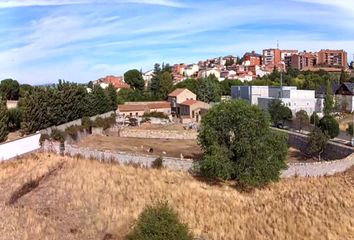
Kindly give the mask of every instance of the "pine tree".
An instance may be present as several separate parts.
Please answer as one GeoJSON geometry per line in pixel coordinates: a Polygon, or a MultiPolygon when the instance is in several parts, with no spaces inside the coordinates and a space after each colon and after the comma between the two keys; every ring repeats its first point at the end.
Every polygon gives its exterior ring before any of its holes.
{"type": "Polygon", "coordinates": [[[326,93],[324,101],[324,114],[326,115],[330,115],[330,114],[333,110],[334,107],[333,92],[331,85],[329,80],[328,79],[326,86],[326,93]]]}
{"type": "Polygon", "coordinates": [[[107,96],[109,100],[110,110],[115,111],[117,110],[118,104],[117,92],[113,85],[111,84],[107,87],[106,92],[107,96]]]}

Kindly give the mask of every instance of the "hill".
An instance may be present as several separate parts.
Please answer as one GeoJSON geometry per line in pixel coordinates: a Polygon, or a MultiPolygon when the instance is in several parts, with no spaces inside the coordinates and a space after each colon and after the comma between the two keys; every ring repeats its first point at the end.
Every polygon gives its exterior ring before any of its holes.
{"type": "Polygon", "coordinates": [[[176,209],[182,220],[188,224],[194,234],[209,239],[354,239],[354,221],[353,217],[354,207],[354,169],[337,176],[317,178],[302,178],[286,179],[262,189],[246,193],[238,191],[231,183],[206,183],[194,178],[187,173],[137,168],[133,166],[120,166],[82,159],[64,157],[43,153],[0,164],[0,239],[122,239],[129,230],[145,205],[154,201],[165,199],[176,209]]]}

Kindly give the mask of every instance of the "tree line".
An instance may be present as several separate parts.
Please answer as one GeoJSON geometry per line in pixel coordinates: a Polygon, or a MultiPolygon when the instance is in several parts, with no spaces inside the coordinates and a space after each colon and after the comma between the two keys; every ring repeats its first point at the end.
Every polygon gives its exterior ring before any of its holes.
{"type": "MultiPolygon", "coordinates": [[[[87,116],[88,117],[116,110],[118,102],[116,89],[110,84],[105,90],[99,85],[93,85],[89,91],[85,85],[67,82],[59,80],[58,84],[42,87],[30,87],[26,86],[21,90],[20,86],[15,92],[12,88],[12,93],[1,98],[0,111],[0,142],[6,140],[9,131],[20,130],[22,134],[30,134],[45,128],[62,124],[87,116]],[[19,100],[17,108],[8,110],[6,106],[6,100],[19,100]]],[[[11,80],[11,85],[15,86],[15,80],[11,80]]],[[[5,84],[9,84],[10,80],[6,80],[5,84]]],[[[7,88],[0,88],[1,89],[9,89],[7,88]]]]}

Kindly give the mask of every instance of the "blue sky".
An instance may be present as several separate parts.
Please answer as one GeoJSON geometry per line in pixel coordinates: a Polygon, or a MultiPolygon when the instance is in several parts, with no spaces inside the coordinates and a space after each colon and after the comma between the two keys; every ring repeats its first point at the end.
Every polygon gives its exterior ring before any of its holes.
{"type": "Polygon", "coordinates": [[[78,82],[87,82],[106,75],[121,75],[127,70],[133,68],[148,70],[152,68],[155,62],[183,63],[191,63],[201,59],[231,54],[240,56],[246,51],[255,50],[259,52],[265,48],[276,47],[276,41],[280,40],[280,47],[303,50],[318,50],[322,48],[345,49],[349,54],[350,62],[354,51],[354,5],[352,0],[242,0],[207,0],[203,1],[197,0],[0,0],[0,79],[11,77],[23,83],[37,84],[55,82],[59,79],[78,82]]]}

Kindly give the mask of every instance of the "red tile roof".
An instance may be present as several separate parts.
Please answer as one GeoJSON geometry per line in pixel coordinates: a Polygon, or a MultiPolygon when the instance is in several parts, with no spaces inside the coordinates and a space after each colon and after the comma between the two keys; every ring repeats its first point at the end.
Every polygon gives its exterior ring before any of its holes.
{"type": "Polygon", "coordinates": [[[124,105],[118,105],[118,110],[121,112],[139,111],[144,111],[148,110],[148,106],[147,105],[139,104],[140,105],[136,104],[128,105],[122,104],[124,105]]]}
{"type": "Polygon", "coordinates": [[[149,109],[153,109],[166,108],[171,108],[171,103],[169,102],[159,102],[157,103],[148,103],[147,105],[149,109]]]}
{"type": "Polygon", "coordinates": [[[181,105],[184,105],[191,106],[201,101],[195,100],[187,100],[181,103],[181,105]]]}
{"type": "Polygon", "coordinates": [[[167,96],[176,97],[182,93],[184,91],[188,89],[184,88],[178,88],[176,89],[167,96]]]}
{"type": "Polygon", "coordinates": [[[111,83],[115,88],[119,89],[126,88],[130,88],[130,86],[126,83],[123,81],[123,77],[119,76],[106,76],[106,77],[98,79],[97,82],[100,83],[104,83],[109,84],[111,83]]]}

